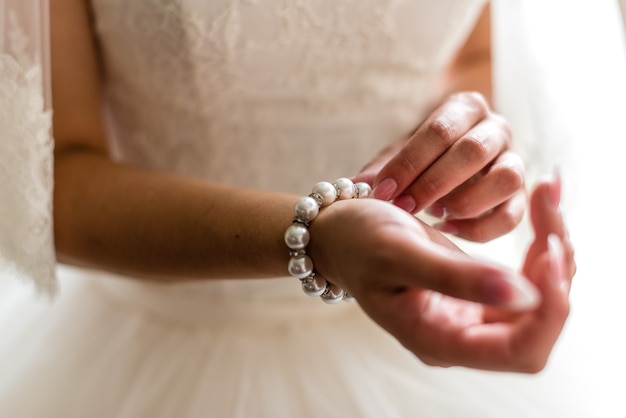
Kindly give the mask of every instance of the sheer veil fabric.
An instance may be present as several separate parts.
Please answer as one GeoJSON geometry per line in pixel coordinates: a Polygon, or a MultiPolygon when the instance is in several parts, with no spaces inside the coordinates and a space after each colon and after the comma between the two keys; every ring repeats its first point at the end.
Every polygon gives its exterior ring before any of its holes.
{"type": "Polygon", "coordinates": [[[52,196],[52,141],[50,131],[49,95],[47,91],[48,61],[48,9],[46,0],[0,0],[0,284],[11,278],[33,283],[39,293],[52,294],[56,289],[54,249],[52,235],[51,202],[52,196]]]}
{"type": "MultiPolygon", "coordinates": [[[[623,25],[617,0],[493,0],[496,106],[510,121],[520,151],[526,160],[529,184],[558,168],[564,180],[564,208],[577,249],[579,269],[573,289],[573,313],[555,352],[555,360],[569,365],[570,374],[561,378],[589,381],[588,390],[593,416],[620,417],[626,415],[626,407],[619,403],[624,388],[611,383],[626,376],[626,342],[616,326],[626,314],[621,298],[626,289],[619,247],[611,244],[617,236],[619,244],[626,234],[626,225],[608,215],[620,212],[626,203],[620,182],[626,175],[623,157],[616,149],[626,138],[626,130],[622,123],[626,110],[626,64],[623,25]]],[[[46,0],[0,0],[0,284],[12,279],[33,284],[40,294],[54,295],[56,289],[55,262],[51,213],[52,191],[52,162],[51,113],[48,89],[48,8],[46,0]]],[[[517,233],[503,239],[506,243],[514,239],[511,254],[519,254],[530,233],[525,222],[517,233]]],[[[159,334],[151,328],[133,329],[121,313],[106,324],[115,330],[124,322],[128,333],[159,334]]],[[[99,389],[95,385],[70,389],[86,397],[99,389]]],[[[360,332],[342,324],[347,335],[360,332]]],[[[239,347],[256,342],[242,337],[239,347]]],[[[165,343],[176,349],[176,335],[165,343]]],[[[509,416],[508,411],[496,411],[495,416],[509,416]]],[[[179,371],[172,367],[167,376],[176,376],[179,371]]],[[[588,410],[580,410],[580,418],[590,416],[588,410]]],[[[167,386],[170,381],[164,378],[156,384],[167,386]]],[[[7,318],[0,318],[1,324],[12,324],[7,318]]],[[[517,255],[506,262],[518,263],[517,255]]],[[[81,329],[88,331],[91,324],[83,324],[81,329]]],[[[464,243],[470,251],[476,247],[464,243]]],[[[0,307],[0,316],[8,312],[0,307]]],[[[224,345],[224,352],[234,347],[224,345]]],[[[225,393],[225,399],[236,395],[225,393]]],[[[379,367],[380,374],[389,372],[379,367]]]]}
{"type": "Polygon", "coordinates": [[[626,137],[626,47],[624,32],[626,0],[584,0],[518,1],[496,0],[494,7],[497,106],[511,123],[516,140],[526,161],[530,181],[558,170],[564,180],[562,206],[576,250],[578,268],[572,289],[572,313],[553,356],[566,359],[577,378],[588,382],[586,394],[594,404],[593,417],[626,417],[626,407],[622,401],[624,388],[623,381],[626,371],[626,337],[621,324],[626,316],[623,299],[626,289],[626,275],[622,263],[626,224],[621,220],[626,201],[622,186],[626,175],[622,145],[626,137]]]}

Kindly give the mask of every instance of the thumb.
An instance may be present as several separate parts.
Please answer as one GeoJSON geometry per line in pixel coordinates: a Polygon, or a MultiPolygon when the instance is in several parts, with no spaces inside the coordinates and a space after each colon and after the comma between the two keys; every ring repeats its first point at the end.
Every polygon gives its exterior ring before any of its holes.
{"type": "Polygon", "coordinates": [[[488,262],[479,260],[441,246],[415,246],[410,254],[397,254],[405,261],[392,264],[390,273],[394,274],[409,286],[428,289],[453,297],[513,310],[523,310],[535,308],[540,303],[540,294],[534,285],[524,277],[510,270],[500,267],[488,262]]]}

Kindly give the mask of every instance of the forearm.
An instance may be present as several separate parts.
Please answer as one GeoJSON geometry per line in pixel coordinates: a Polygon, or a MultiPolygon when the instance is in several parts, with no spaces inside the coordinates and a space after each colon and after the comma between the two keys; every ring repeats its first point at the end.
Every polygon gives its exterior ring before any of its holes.
{"type": "Polygon", "coordinates": [[[113,163],[106,156],[96,152],[77,150],[58,154],[55,164],[55,196],[54,202],[56,244],[59,261],[160,280],[171,281],[199,278],[246,278],[284,276],[287,272],[288,253],[283,238],[284,231],[290,224],[293,216],[292,209],[297,196],[237,189],[205,181],[187,178],[167,173],[150,171],[113,163]]]}

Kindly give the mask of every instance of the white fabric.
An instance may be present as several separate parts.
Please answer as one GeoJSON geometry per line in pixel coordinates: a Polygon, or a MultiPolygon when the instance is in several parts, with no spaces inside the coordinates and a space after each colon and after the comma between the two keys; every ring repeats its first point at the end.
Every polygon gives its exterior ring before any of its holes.
{"type": "Polygon", "coordinates": [[[52,235],[51,203],[52,177],[52,141],[50,135],[50,114],[45,105],[46,92],[44,70],[47,63],[47,2],[36,0],[0,0],[0,285],[14,278],[33,283],[40,293],[52,294],[56,287],[54,272],[55,259],[52,235]]]}
{"type": "MultiPolygon", "coordinates": [[[[578,322],[565,334],[545,372],[535,377],[425,367],[372,323],[353,305],[328,306],[302,295],[297,283],[281,279],[168,286],[145,284],[100,273],[61,268],[62,292],[52,305],[35,301],[23,287],[0,296],[0,359],[8,359],[0,374],[0,416],[37,417],[207,417],[419,417],[619,417],[616,401],[583,383],[590,362],[584,362],[578,322]]],[[[483,2],[479,0],[327,0],[314,3],[300,0],[200,0],[156,1],[93,0],[94,16],[104,59],[108,113],[116,157],[125,162],[214,179],[240,186],[305,193],[317,181],[355,173],[383,144],[409,132],[424,117],[436,73],[463,40],[483,2]]],[[[494,258],[511,259],[509,238],[474,248],[494,258]]],[[[582,120],[585,107],[570,109],[577,123],[582,120]]],[[[595,265],[581,263],[581,275],[593,273],[595,265]]],[[[518,111],[501,102],[502,109],[514,118],[518,111]]],[[[588,97],[601,100],[608,97],[584,90],[588,97]]],[[[589,60],[605,64],[605,55],[589,60]]],[[[586,137],[591,123],[580,125],[586,137]]],[[[586,115],[599,121],[597,111],[586,115]]]]}
{"type": "Polygon", "coordinates": [[[585,396],[593,406],[591,414],[580,413],[575,416],[620,418],[626,416],[623,379],[626,374],[626,336],[622,326],[626,313],[622,297],[626,292],[626,274],[623,267],[623,242],[626,230],[621,214],[626,203],[622,182],[626,175],[622,145],[626,135],[624,120],[626,113],[626,41],[618,2],[613,0],[586,0],[516,1],[498,0],[494,9],[497,35],[498,104],[511,123],[518,141],[522,135],[532,145],[521,149],[530,165],[532,177],[558,169],[563,177],[563,209],[575,247],[578,269],[572,290],[572,310],[568,324],[555,354],[568,362],[576,378],[587,382],[585,396]]]}

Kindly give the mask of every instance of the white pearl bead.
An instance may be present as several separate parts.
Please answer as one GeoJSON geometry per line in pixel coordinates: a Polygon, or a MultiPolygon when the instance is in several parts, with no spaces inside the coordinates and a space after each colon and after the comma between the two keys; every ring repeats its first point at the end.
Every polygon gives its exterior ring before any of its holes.
{"type": "Polygon", "coordinates": [[[314,277],[306,279],[302,281],[302,288],[305,294],[314,297],[321,296],[324,292],[326,288],[326,280],[319,276],[314,276],[314,277]]]}
{"type": "Polygon", "coordinates": [[[327,206],[334,202],[337,198],[337,191],[331,183],[327,182],[318,182],[313,188],[312,192],[321,196],[322,200],[322,206],[327,206]]]}
{"type": "Polygon", "coordinates": [[[371,186],[367,183],[363,182],[359,182],[355,184],[355,186],[358,190],[358,194],[359,198],[366,198],[370,196],[372,191],[372,190],[371,186]]]}
{"type": "Polygon", "coordinates": [[[356,299],[351,295],[344,291],[343,300],[343,301],[347,302],[351,302],[351,303],[356,301],[356,299]]]}
{"type": "Polygon", "coordinates": [[[288,264],[288,270],[290,275],[299,279],[303,279],[309,276],[313,271],[313,263],[310,257],[306,255],[291,257],[288,264]]]}
{"type": "Polygon", "coordinates": [[[287,228],[284,237],[285,241],[288,247],[293,250],[303,249],[308,245],[310,238],[310,234],[307,228],[302,225],[294,224],[287,228]]]}
{"type": "Polygon", "coordinates": [[[325,292],[321,295],[321,299],[325,302],[329,304],[335,304],[339,302],[343,299],[344,293],[343,289],[340,288],[332,283],[328,283],[325,292]]]}
{"type": "Polygon", "coordinates": [[[294,208],[295,216],[299,219],[303,221],[310,222],[316,218],[319,213],[319,207],[316,201],[312,198],[307,196],[299,199],[296,203],[294,208]]]}
{"type": "Polygon", "coordinates": [[[349,199],[353,198],[354,194],[353,182],[347,178],[338,178],[334,184],[338,192],[338,199],[342,200],[349,199]]]}

